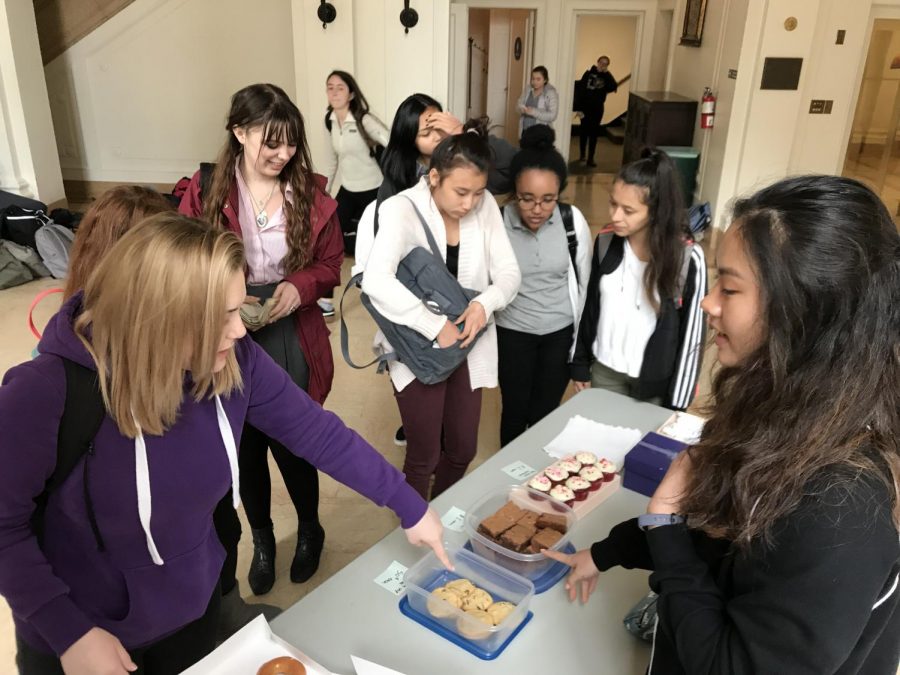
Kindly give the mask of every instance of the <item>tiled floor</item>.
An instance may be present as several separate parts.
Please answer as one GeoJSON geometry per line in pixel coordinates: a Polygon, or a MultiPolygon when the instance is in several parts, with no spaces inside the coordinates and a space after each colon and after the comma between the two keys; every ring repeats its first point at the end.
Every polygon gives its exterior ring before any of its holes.
{"type": "MultiPolygon", "coordinates": [[[[296,518],[277,469],[272,463],[273,489],[273,516],[278,544],[278,579],[272,591],[260,599],[284,608],[293,604],[398,525],[393,513],[377,507],[325,475],[322,480],[320,515],[326,531],[325,549],[320,570],[310,582],[300,585],[291,583],[287,573],[294,550],[296,518]]],[[[339,322],[331,322],[332,346],[336,368],[334,386],[326,405],[376,447],[396,467],[402,466],[403,451],[391,442],[400,420],[388,380],[371,369],[356,371],[347,366],[340,357],[339,322]]],[[[0,292],[0,373],[29,358],[36,341],[25,325],[29,303],[39,291],[60,285],[55,280],[42,280],[0,292]]],[[[597,230],[606,221],[610,176],[601,173],[572,176],[566,198],[579,206],[597,230]]],[[[471,468],[476,467],[499,448],[499,396],[497,390],[488,390],[484,395],[478,454],[471,468]]],[[[350,329],[352,353],[360,358],[369,355],[374,326],[354,292],[343,310],[350,329]]],[[[0,597],[0,673],[14,673],[14,638],[10,613],[0,597]]],[[[250,594],[245,579],[252,551],[249,535],[241,540],[238,574],[245,594],[250,594]]],[[[47,298],[35,311],[35,322],[41,328],[59,305],[58,295],[47,298]]],[[[708,375],[705,371],[701,387],[702,392],[707,390],[708,375]]],[[[345,263],[344,278],[348,277],[349,263],[345,263]]],[[[708,369],[713,359],[707,358],[705,362],[708,369]]],[[[244,520],[245,533],[249,528],[244,520]]]]}

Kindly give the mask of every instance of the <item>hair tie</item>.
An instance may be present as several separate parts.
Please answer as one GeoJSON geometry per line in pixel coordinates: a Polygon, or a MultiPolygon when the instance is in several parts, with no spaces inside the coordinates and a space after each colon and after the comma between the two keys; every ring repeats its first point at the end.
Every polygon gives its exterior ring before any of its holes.
{"type": "Polygon", "coordinates": [[[465,133],[469,133],[477,135],[480,135],[480,130],[474,127],[473,128],[467,129],[465,133]]]}

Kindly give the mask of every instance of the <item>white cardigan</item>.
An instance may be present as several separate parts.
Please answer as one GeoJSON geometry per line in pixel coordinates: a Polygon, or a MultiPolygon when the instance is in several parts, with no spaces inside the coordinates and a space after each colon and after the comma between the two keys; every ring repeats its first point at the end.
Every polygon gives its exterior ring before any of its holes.
{"type": "MultiPolygon", "coordinates": [[[[446,232],[444,222],[432,198],[426,176],[417,185],[382,202],[379,212],[379,229],[366,264],[362,288],[377,309],[390,321],[411,327],[433,341],[439,333],[447,319],[428,310],[420,300],[397,280],[396,271],[400,261],[416,247],[429,248],[426,236],[412,206],[406,198],[411,198],[425,219],[442,254],[446,260],[446,232]]],[[[520,271],[496,202],[490,193],[486,192],[479,204],[460,221],[460,249],[457,279],[463,287],[480,291],[474,299],[484,307],[488,322],[486,332],[476,341],[467,358],[472,389],[498,386],[498,363],[496,331],[492,314],[507,305],[515,296],[520,283],[520,271]]],[[[404,364],[392,361],[388,369],[395,388],[400,391],[416,378],[404,364]]],[[[385,353],[393,350],[380,332],[375,345],[385,353]]]]}

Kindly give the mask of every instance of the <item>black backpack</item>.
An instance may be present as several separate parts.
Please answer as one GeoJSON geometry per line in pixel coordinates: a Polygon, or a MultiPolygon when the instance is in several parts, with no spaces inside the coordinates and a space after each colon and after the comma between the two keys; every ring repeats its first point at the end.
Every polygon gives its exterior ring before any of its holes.
{"type": "Polygon", "coordinates": [[[36,506],[31,518],[31,526],[40,541],[42,537],[44,518],[49,497],[68,477],[84,456],[83,470],[84,498],[86,510],[99,552],[104,551],[105,546],[96,521],[90,491],[90,466],[93,453],[93,441],[106,414],[96,372],[71,360],[62,358],[66,377],[66,397],[57,437],[57,461],[53,472],[46,482],[42,493],[34,499],[36,506]]]}
{"type": "Polygon", "coordinates": [[[15,204],[11,204],[0,211],[0,238],[8,240],[20,245],[27,246],[32,249],[37,249],[35,237],[36,232],[44,226],[53,222],[44,210],[26,208],[15,204]]]}

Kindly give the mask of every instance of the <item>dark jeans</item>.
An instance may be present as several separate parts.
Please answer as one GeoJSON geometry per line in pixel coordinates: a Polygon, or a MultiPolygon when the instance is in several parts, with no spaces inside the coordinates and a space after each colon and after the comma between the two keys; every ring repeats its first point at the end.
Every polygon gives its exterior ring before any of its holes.
{"type": "Polygon", "coordinates": [[[569,381],[569,352],[573,338],[573,325],[543,336],[497,327],[499,362],[499,381],[501,392],[502,409],[500,430],[501,446],[505,446],[528,428],[534,425],[559,405],[569,381]]]}
{"type": "Polygon", "coordinates": [[[579,141],[580,157],[585,158],[589,161],[594,161],[595,152],[598,138],[601,132],[601,123],[604,111],[602,107],[599,111],[589,111],[585,112],[579,127],[579,141]],[[586,155],[586,146],[588,151],[586,155]]]}
{"type": "Polygon", "coordinates": [[[343,234],[345,255],[350,256],[355,256],[355,246],[358,223],[367,205],[376,199],[378,190],[376,189],[359,192],[352,192],[341,187],[336,195],[337,207],[337,213],[343,234]]]}
{"type": "MultiPolygon", "coordinates": [[[[135,675],[177,675],[203,658],[214,649],[221,594],[219,587],[214,590],[204,615],[170,635],[150,645],[129,650],[129,655],[138,667],[135,675]]],[[[16,638],[17,652],[16,661],[20,675],[65,675],[57,655],[35,649],[20,639],[17,633],[16,638]]]]}
{"type": "Polygon", "coordinates": [[[426,385],[416,380],[395,394],[407,440],[406,453],[403,469],[407,482],[427,501],[431,475],[435,477],[431,498],[435,497],[462,478],[469,464],[476,454],[482,395],[481,389],[471,390],[468,368],[465,362],[448,379],[438,384],[426,385]]]}

